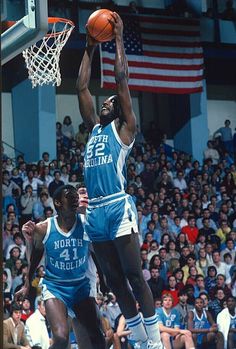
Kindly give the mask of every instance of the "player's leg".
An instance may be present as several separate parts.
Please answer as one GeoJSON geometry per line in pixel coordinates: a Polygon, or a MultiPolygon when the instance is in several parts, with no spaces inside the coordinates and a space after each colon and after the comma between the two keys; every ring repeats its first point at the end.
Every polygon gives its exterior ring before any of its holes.
{"type": "Polygon", "coordinates": [[[131,317],[138,314],[136,306],[136,302],[131,290],[127,282],[126,278],[122,269],[120,259],[113,241],[106,241],[104,242],[93,242],[95,254],[103,272],[106,278],[107,285],[111,288],[112,292],[115,294],[122,313],[126,317],[131,317]]]}
{"type": "Polygon", "coordinates": [[[189,333],[184,334],[180,334],[176,336],[173,342],[173,348],[176,349],[180,349],[184,348],[189,349],[194,349],[195,347],[192,336],[191,332],[189,330],[189,333]]]}
{"type": "Polygon", "coordinates": [[[116,239],[114,241],[121,263],[123,272],[128,279],[132,288],[134,294],[140,305],[144,317],[149,317],[155,314],[152,294],[149,287],[144,279],[141,267],[140,258],[140,247],[139,243],[138,234],[132,233],[133,234],[123,236],[116,239]]]}
{"type": "Polygon", "coordinates": [[[105,241],[103,242],[93,242],[94,251],[99,264],[106,278],[107,285],[111,288],[112,292],[115,294],[122,313],[126,319],[128,325],[132,332],[133,336],[135,340],[145,342],[147,339],[147,335],[144,327],[142,323],[142,320],[136,306],[136,302],[121,265],[120,257],[114,244],[114,241],[105,241]],[[132,320],[129,322],[130,318],[132,320]]]}
{"type": "Polygon", "coordinates": [[[96,305],[95,298],[89,297],[83,300],[77,305],[75,305],[73,309],[76,315],[78,322],[76,326],[76,321],[77,320],[73,319],[73,327],[75,331],[79,347],[89,349],[106,349],[105,339],[101,327],[101,323],[99,313],[96,305]]]}
{"type": "Polygon", "coordinates": [[[160,335],[159,331],[158,320],[155,312],[153,298],[151,291],[148,285],[144,279],[141,267],[140,258],[140,248],[138,234],[133,232],[132,234],[123,236],[116,238],[114,242],[121,261],[122,267],[123,272],[128,279],[132,288],[134,294],[138,301],[140,305],[142,314],[143,314],[145,327],[149,338],[155,343],[160,343],[160,335]]]}
{"type": "Polygon", "coordinates": [[[69,339],[69,331],[67,317],[67,311],[66,307],[64,303],[58,299],[54,298],[52,298],[45,301],[45,307],[48,321],[52,332],[53,338],[53,343],[50,347],[50,349],[64,349],[67,347],[69,339]]]}
{"type": "Polygon", "coordinates": [[[162,342],[164,346],[165,349],[172,349],[171,346],[171,338],[170,334],[166,333],[167,332],[162,332],[161,335],[162,342]]]}

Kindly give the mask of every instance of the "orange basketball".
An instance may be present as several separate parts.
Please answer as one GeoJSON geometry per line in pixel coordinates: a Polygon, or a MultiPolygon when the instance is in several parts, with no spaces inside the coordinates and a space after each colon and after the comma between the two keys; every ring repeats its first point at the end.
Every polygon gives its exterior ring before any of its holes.
{"type": "Polygon", "coordinates": [[[113,26],[109,21],[112,17],[112,13],[110,10],[106,9],[99,9],[91,14],[87,22],[87,27],[88,31],[92,38],[94,38],[96,41],[103,42],[109,41],[113,39],[113,26]]]}

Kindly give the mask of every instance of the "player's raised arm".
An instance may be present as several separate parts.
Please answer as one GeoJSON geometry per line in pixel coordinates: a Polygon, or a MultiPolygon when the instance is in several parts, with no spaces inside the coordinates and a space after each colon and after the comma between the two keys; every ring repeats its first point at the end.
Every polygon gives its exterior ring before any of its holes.
{"type": "Polygon", "coordinates": [[[119,15],[115,11],[113,14],[114,35],[115,35],[116,46],[115,67],[114,66],[116,84],[117,86],[117,94],[118,96],[122,114],[121,123],[120,127],[119,134],[123,142],[128,145],[133,141],[135,134],[136,124],[136,120],[135,115],[132,108],[132,102],[129,90],[128,83],[128,65],[124,47],[123,38],[123,23],[119,15]]]}
{"type": "Polygon", "coordinates": [[[95,109],[93,103],[92,97],[88,88],[90,80],[91,74],[91,66],[93,57],[97,44],[97,42],[91,38],[91,37],[87,32],[87,40],[86,47],[80,66],[78,76],[76,83],[76,88],[79,100],[79,106],[82,117],[89,131],[91,131],[96,123],[98,123],[99,120],[96,114],[95,109]]]}
{"type": "Polygon", "coordinates": [[[28,241],[28,242],[30,246],[30,251],[28,251],[28,255],[29,259],[28,260],[29,266],[28,273],[26,277],[25,283],[21,290],[19,290],[15,295],[15,299],[19,299],[23,297],[29,293],[31,282],[34,276],[36,270],[43,256],[44,252],[44,246],[42,242],[46,233],[47,229],[47,222],[46,221],[37,224],[33,227],[32,223],[29,228],[29,222],[28,222],[24,225],[23,225],[22,229],[25,233],[26,229],[31,237],[31,241],[28,241]]]}

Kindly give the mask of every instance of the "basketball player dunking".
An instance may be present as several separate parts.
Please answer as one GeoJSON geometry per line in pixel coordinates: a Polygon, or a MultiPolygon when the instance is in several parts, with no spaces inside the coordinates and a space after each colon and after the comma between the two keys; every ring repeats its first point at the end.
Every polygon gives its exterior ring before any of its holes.
{"type": "Polygon", "coordinates": [[[140,254],[136,216],[136,209],[131,197],[126,194],[126,167],[125,163],[134,143],[136,120],[133,110],[128,84],[128,66],[124,50],[123,37],[123,24],[119,15],[114,12],[112,21],[116,46],[115,68],[115,76],[118,95],[112,96],[104,101],[99,117],[96,115],[91,95],[88,88],[91,74],[91,67],[93,56],[97,43],[87,33],[87,46],[80,67],[76,86],[78,93],[80,110],[84,121],[91,133],[86,149],[84,162],[85,182],[88,193],[89,202],[86,214],[86,230],[93,243],[95,253],[101,268],[106,277],[108,285],[116,296],[121,310],[132,333],[132,338],[140,343],[140,348],[162,348],[157,320],[155,313],[151,292],[143,277],[140,260],[140,254]],[[140,304],[144,319],[144,324],[137,310],[134,294],[140,304]],[[132,292],[127,280],[128,280],[132,288],[132,292]]]}
{"type": "Polygon", "coordinates": [[[105,349],[105,342],[104,337],[100,329],[100,321],[97,310],[94,297],[89,296],[91,288],[89,280],[86,274],[88,267],[88,252],[89,240],[84,230],[80,215],[77,213],[78,209],[79,197],[76,189],[70,185],[65,185],[56,190],[53,197],[54,205],[58,215],[37,224],[30,221],[23,225],[22,230],[25,236],[29,236],[31,240],[32,251],[30,257],[29,274],[26,279],[24,287],[15,295],[17,299],[29,293],[30,285],[36,269],[45,251],[46,269],[45,276],[42,280],[42,296],[45,302],[46,313],[53,336],[53,343],[49,349],[63,349],[67,348],[69,337],[68,318],[68,314],[73,318],[77,318],[79,324],[76,328],[80,328],[80,333],[76,333],[76,337],[80,337],[81,334],[86,333],[87,342],[80,347],[95,349],[105,349]]]}

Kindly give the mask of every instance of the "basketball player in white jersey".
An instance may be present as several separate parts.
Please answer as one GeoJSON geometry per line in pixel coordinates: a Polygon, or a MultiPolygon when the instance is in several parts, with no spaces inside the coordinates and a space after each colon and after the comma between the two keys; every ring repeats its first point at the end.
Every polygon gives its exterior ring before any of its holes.
{"type": "Polygon", "coordinates": [[[88,86],[90,81],[92,60],[97,44],[87,33],[87,43],[80,67],[76,86],[79,99],[80,111],[84,121],[91,134],[86,147],[84,162],[85,183],[88,193],[89,201],[86,216],[86,230],[93,244],[95,253],[108,285],[116,296],[121,310],[134,339],[140,343],[140,348],[163,348],[161,340],[151,292],[143,277],[141,266],[137,222],[136,218],[137,214],[133,200],[126,192],[126,161],[134,143],[136,127],[136,118],[134,114],[128,84],[128,66],[123,43],[123,23],[118,13],[114,12],[112,21],[115,41],[115,63],[114,67],[117,93],[104,101],[99,117],[96,113],[88,86]],[[135,296],[139,303],[143,314],[144,324],[137,310],[135,296]]]}

